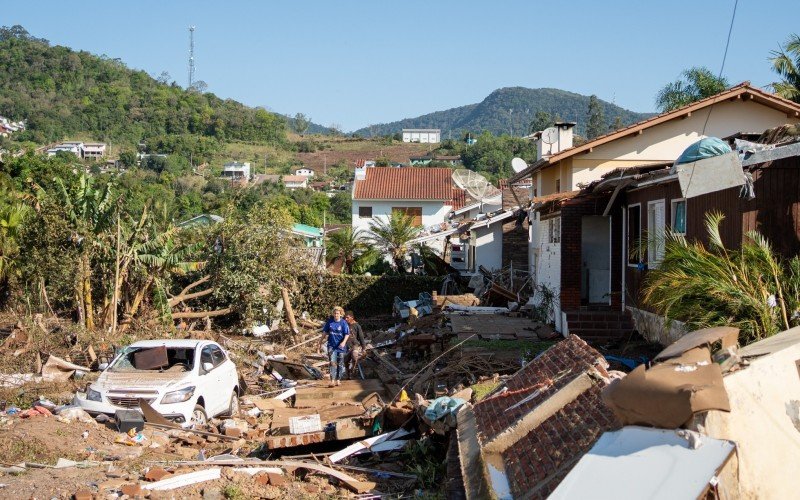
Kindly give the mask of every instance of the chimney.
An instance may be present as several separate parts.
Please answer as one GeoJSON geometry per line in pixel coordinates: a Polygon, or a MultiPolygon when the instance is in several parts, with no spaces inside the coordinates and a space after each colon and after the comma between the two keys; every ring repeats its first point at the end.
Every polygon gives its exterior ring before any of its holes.
{"type": "Polygon", "coordinates": [[[539,132],[534,133],[532,137],[536,140],[537,150],[537,160],[545,158],[570,148],[573,147],[573,129],[576,124],[575,122],[556,122],[553,126],[539,132]]]}
{"type": "Polygon", "coordinates": [[[554,154],[573,147],[573,129],[577,122],[556,122],[555,125],[558,131],[558,139],[557,143],[558,145],[557,150],[552,153],[554,154]]]}

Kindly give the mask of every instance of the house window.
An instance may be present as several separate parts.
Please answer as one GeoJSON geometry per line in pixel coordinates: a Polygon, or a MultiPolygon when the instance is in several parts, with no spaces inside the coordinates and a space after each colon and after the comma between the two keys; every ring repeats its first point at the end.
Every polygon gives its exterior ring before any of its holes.
{"type": "Polygon", "coordinates": [[[555,243],[560,243],[560,217],[555,217],[547,221],[548,225],[548,237],[547,241],[552,244],[555,243]]]}
{"type": "Polygon", "coordinates": [[[663,260],[664,254],[665,232],[665,204],[664,200],[649,201],[647,213],[648,221],[647,250],[649,267],[655,267],[663,260]]]}
{"type": "Polygon", "coordinates": [[[561,191],[561,186],[560,179],[556,179],[555,184],[555,191],[556,193],[560,193],[561,191]]]}
{"type": "Polygon", "coordinates": [[[412,218],[414,226],[422,226],[422,207],[393,207],[391,212],[401,212],[412,218]]]}
{"type": "Polygon", "coordinates": [[[360,207],[359,208],[359,218],[371,218],[372,216],[372,207],[370,206],[362,206],[360,207]]]}
{"type": "Polygon", "coordinates": [[[686,234],[686,202],[683,198],[679,200],[672,200],[671,205],[671,228],[674,233],[684,235],[686,234]]]}
{"type": "Polygon", "coordinates": [[[629,265],[636,265],[642,260],[641,249],[641,206],[637,204],[628,207],[627,212],[627,226],[626,243],[629,265]]]}

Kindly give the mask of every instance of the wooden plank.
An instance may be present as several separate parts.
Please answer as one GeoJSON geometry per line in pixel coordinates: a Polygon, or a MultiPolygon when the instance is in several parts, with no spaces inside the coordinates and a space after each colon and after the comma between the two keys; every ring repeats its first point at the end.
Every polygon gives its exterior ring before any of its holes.
{"type": "Polygon", "coordinates": [[[351,401],[359,402],[365,397],[374,392],[384,392],[385,387],[379,379],[366,379],[364,380],[348,380],[342,381],[340,386],[336,387],[329,387],[321,385],[314,387],[310,387],[298,388],[296,392],[296,406],[300,406],[302,402],[307,400],[326,399],[336,400],[340,402],[351,401]]]}
{"type": "Polygon", "coordinates": [[[491,315],[477,316],[460,316],[454,315],[450,318],[452,332],[457,335],[476,333],[483,337],[491,335],[510,335],[512,338],[521,332],[524,336],[535,331],[537,324],[530,319],[491,315]]]}

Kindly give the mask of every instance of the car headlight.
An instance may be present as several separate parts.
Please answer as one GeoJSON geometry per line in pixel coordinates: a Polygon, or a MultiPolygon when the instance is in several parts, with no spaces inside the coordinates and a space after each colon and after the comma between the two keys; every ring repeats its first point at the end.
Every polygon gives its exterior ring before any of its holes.
{"type": "Polygon", "coordinates": [[[86,391],[86,399],[92,401],[101,402],[102,400],[101,393],[98,391],[94,390],[89,387],[86,391]]]}
{"type": "Polygon", "coordinates": [[[167,404],[184,402],[190,399],[193,396],[195,389],[194,385],[186,388],[166,393],[161,402],[163,404],[167,404]]]}

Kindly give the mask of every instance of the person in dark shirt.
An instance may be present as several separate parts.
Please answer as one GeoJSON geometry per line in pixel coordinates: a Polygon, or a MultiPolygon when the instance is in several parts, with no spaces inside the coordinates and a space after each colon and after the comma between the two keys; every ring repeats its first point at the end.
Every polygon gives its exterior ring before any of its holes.
{"type": "Polygon", "coordinates": [[[345,320],[348,324],[350,328],[350,337],[355,339],[356,346],[348,352],[347,359],[347,365],[349,378],[354,379],[358,373],[358,362],[364,355],[367,346],[367,342],[361,326],[355,319],[353,311],[347,311],[345,315],[345,320]]]}
{"type": "Polygon", "coordinates": [[[331,387],[339,385],[346,368],[345,362],[345,358],[347,351],[347,343],[350,333],[350,329],[349,324],[343,319],[344,313],[343,308],[337,306],[333,308],[332,315],[326,322],[323,328],[323,333],[327,335],[327,350],[330,362],[330,373],[331,387]]]}

